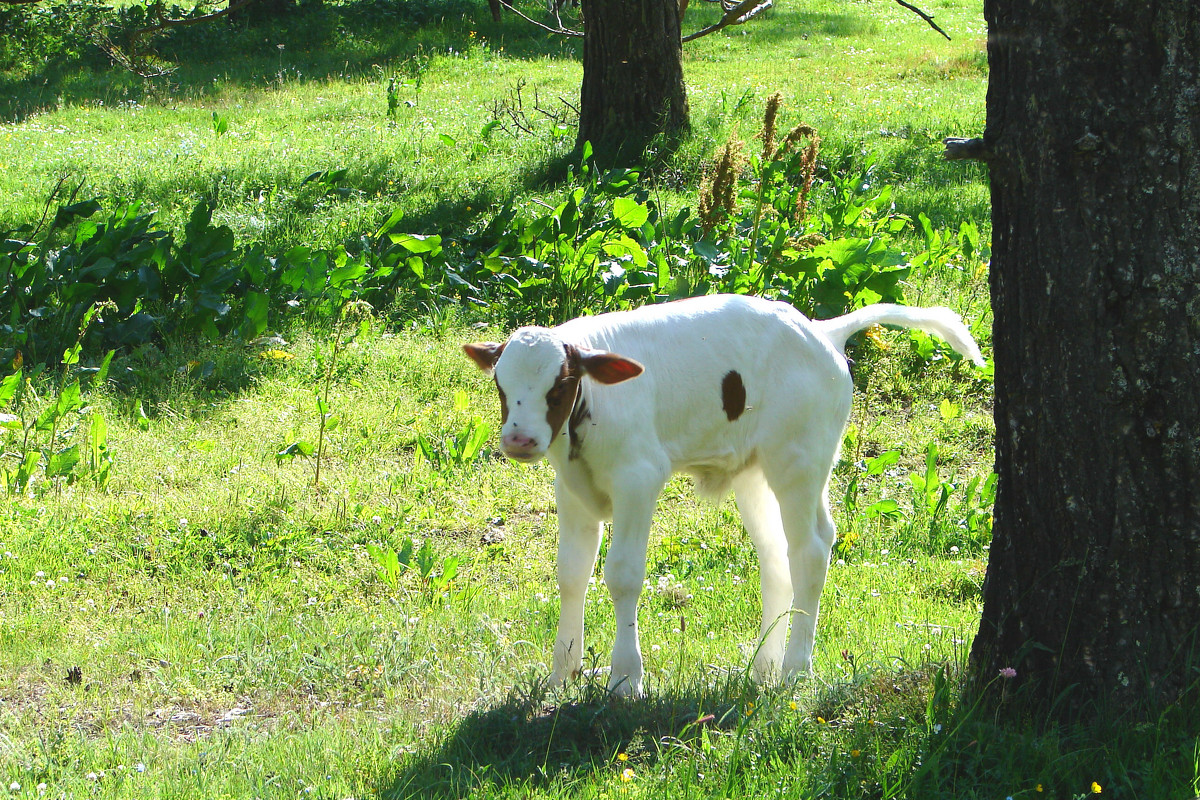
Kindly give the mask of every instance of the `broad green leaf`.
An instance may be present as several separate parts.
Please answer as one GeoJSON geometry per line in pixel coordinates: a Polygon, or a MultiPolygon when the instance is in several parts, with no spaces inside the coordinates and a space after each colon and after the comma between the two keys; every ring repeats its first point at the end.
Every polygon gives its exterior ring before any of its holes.
{"type": "Polygon", "coordinates": [[[239,330],[241,337],[247,340],[261,335],[266,331],[268,322],[269,301],[268,294],[261,292],[248,292],[245,297],[243,311],[243,321],[239,330]]]}
{"type": "Polygon", "coordinates": [[[79,446],[76,444],[52,454],[46,466],[46,478],[53,478],[60,477],[71,472],[79,461],[81,457],[79,446]]]}
{"type": "Polygon", "coordinates": [[[90,217],[102,209],[100,205],[96,200],[89,200],[58,207],[52,226],[54,228],[61,228],[66,226],[77,219],[90,217]]]}
{"type": "Polygon", "coordinates": [[[613,216],[620,225],[627,229],[639,229],[649,219],[649,211],[646,206],[629,197],[616,197],[613,202],[613,216]]]}
{"type": "Polygon", "coordinates": [[[286,460],[291,460],[298,455],[309,457],[315,452],[315,447],[312,443],[302,440],[290,444],[280,451],[275,456],[277,463],[281,463],[286,460]]]}
{"type": "Polygon", "coordinates": [[[894,466],[899,462],[901,454],[900,451],[892,450],[883,453],[876,457],[867,459],[866,464],[867,469],[866,475],[877,475],[881,474],[890,467],[894,466]]]}
{"type": "Polygon", "coordinates": [[[12,401],[22,384],[24,376],[22,368],[5,377],[0,383],[0,408],[5,407],[12,401]]]}
{"type": "Polygon", "coordinates": [[[883,499],[872,504],[865,509],[863,513],[868,518],[876,518],[882,516],[891,516],[899,513],[899,505],[897,501],[893,499],[883,499]]]}
{"type": "Polygon", "coordinates": [[[111,363],[116,350],[109,350],[102,362],[98,370],[93,377],[92,386],[95,388],[103,385],[107,379],[111,363]]]}
{"type": "Polygon", "coordinates": [[[422,235],[406,233],[388,234],[392,242],[402,246],[412,253],[426,253],[435,254],[441,251],[441,236],[435,234],[427,235],[422,235]]]}

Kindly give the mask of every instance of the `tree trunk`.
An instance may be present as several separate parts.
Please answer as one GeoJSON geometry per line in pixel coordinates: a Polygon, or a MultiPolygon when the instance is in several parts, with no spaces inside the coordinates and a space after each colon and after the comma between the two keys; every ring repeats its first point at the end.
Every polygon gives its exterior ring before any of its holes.
{"type": "Polygon", "coordinates": [[[590,140],[593,150],[604,160],[636,158],[656,135],[663,134],[668,144],[688,128],[688,105],[683,79],[679,12],[676,0],[583,0],[582,7],[585,33],[578,147],[590,140]]]}
{"type": "Polygon", "coordinates": [[[994,328],[998,493],[982,623],[972,651],[973,674],[984,692],[1006,683],[997,671],[1012,666],[1018,674],[996,698],[1027,683],[1028,695],[1064,719],[1116,708],[1142,713],[1171,700],[1195,679],[1200,619],[1200,5],[1190,0],[1103,0],[1096,4],[1061,0],[985,0],[991,69],[985,141],[990,155],[994,239],[991,278],[994,328]]]}

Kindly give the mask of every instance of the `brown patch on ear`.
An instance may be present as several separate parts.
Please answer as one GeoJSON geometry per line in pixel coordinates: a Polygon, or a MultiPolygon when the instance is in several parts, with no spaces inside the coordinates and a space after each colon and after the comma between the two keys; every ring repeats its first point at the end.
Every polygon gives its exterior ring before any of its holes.
{"type": "Polygon", "coordinates": [[[740,375],[737,371],[731,370],[724,376],[721,386],[722,407],[729,421],[733,421],[740,417],[746,407],[746,392],[744,384],[740,375]]]}
{"type": "Polygon", "coordinates": [[[482,371],[490,373],[494,368],[505,347],[506,343],[482,342],[478,343],[463,344],[462,348],[465,353],[482,371]]]}
{"type": "Polygon", "coordinates": [[[603,384],[610,385],[620,383],[637,377],[643,373],[645,368],[638,362],[611,352],[597,351],[591,351],[587,354],[581,356],[581,364],[584,371],[595,380],[603,384]]]}

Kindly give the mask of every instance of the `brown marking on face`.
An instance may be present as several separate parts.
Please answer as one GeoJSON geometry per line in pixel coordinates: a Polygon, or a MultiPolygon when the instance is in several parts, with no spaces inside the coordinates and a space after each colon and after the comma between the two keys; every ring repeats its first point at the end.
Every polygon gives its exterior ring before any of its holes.
{"type": "Polygon", "coordinates": [[[501,388],[497,379],[493,378],[498,392],[501,410],[501,428],[507,421],[509,412],[506,395],[502,388],[501,388]]]}
{"type": "Polygon", "coordinates": [[[583,372],[578,351],[569,344],[566,348],[566,357],[551,388],[546,395],[547,413],[546,418],[551,431],[551,443],[555,440],[565,423],[571,415],[574,408],[580,382],[583,372]]]}
{"type": "Polygon", "coordinates": [[[723,378],[721,386],[722,407],[729,421],[735,421],[746,409],[746,390],[740,374],[734,370],[730,370],[723,378]]]}

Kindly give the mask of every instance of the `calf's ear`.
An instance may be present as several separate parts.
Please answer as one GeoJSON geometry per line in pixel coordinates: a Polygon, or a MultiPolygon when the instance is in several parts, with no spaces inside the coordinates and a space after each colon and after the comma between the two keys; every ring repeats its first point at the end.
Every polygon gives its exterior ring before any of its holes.
{"type": "Polygon", "coordinates": [[[644,367],[637,361],[609,352],[594,350],[585,350],[580,353],[581,357],[580,361],[586,373],[599,383],[606,384],[616,384],[635,378],[644,372],[644,367]]]}
{"type": "Polygon", "coordinates": [[[485,373],[491,374],[504,348],[505,343],[487,342],[463,344],[463,349],[467,356],[485,373]]]}

